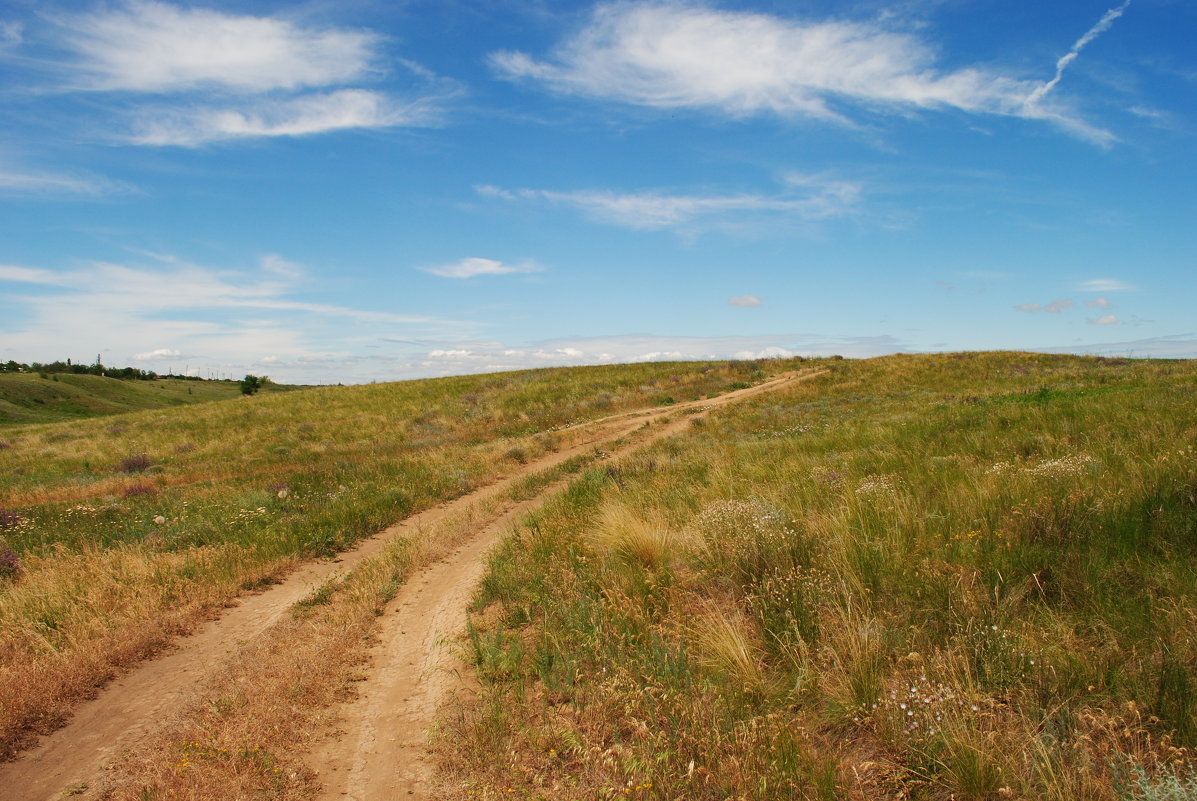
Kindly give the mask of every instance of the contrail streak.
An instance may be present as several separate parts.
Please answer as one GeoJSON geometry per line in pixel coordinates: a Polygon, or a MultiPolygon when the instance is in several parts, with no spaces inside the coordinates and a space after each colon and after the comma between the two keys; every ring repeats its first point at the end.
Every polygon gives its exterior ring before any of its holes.
{"type": "Polygon", "coordinates": [[[1078,56],[1081,50],[1112,25],[1115,20],[1121,16],[1130,4],[1131,0],[1126,0],[1121,5],[1106,12],[1101,19],[1082,36],[1077,41],[1069,51],[1057,61],[1055,77],[1037,88],[1028,97],[1025,102],[1025,106],[1031,106],[1036,104],[1052,90],[1060,81],[1064,71],[1078,56]]]}

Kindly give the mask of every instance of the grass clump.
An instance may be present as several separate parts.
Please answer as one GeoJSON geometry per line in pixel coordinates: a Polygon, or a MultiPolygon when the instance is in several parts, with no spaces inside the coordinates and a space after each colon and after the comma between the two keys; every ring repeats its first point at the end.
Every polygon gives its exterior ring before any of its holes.
{"type": "Polygon", "coordinates": [[[625,787],[659,799],[893,798],[926,799],[1036,798],[1117,801],[1191,791],[1197,735],[1197,415],[1191,403],[1197,369],[1192,363],[992,353],[893,357],[835,364],[832,373],[712,414],[704,425],[615,469],[589,471],[497,553],[473,614],[478,636],[512,644],[502,681],[485,677],[478,698],[446,714],[444,765],[477,798],[499,798],[508,787],[529,797],[626,797],[625,787]]]}
{"type": "Polygon", "coordinates": [[[124,458],[118,463],[117,468],[120,472],[127,473],[137,473],[144,472],[150,469],[154,464],[148,455],[143,453],[139,454],[133,454],[124,458]]]}

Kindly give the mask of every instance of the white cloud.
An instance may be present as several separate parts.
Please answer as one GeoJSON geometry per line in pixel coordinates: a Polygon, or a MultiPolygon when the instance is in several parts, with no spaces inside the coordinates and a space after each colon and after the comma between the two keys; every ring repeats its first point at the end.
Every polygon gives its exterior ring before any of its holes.
{"type": "Polygon", "coordinates": [[[135,354],[130,358],[135,361],[157,361],[167,359],[178,359],[183,355],[178,349],[160,348],[146,352],[135,354]]]}
{"type": "Polygon", "coordinates": [[[1097,318],[1089,318],[1088,320],[1091,324],[1102,325],[1111,325],[1120,322],[1114,313],[1097,318]]]}
{"type": "Polygon", "coordinates": [[[436,266],[419,268],[424,271],[442,277],[460,279],[470,278],[482,275],[496,275],[539,272],[544,268],[534,262],[526,260],[514,265],[506,264],[500,261],[477,257],[468,257],[452,263],[436,266]]]}
{"type": "Polygon", "coordinates": [[[296,276],[276,268],[294,265],[277,255],[262,258],[263,272],[246,274],[200,266],[167,256],[154,256],[156,264],[149,266],[95,262],[76,269],[61,271],[6,265],[0,266],[3,299],[25,312],[0,319],[0,347],[5,359],[45,360],[105,353],[104,362],[114,364],[176,358],[238,377],[273,356],[271,374],[281,380],[306,382],[368,380],[378,377],[378,365],[358,366],[366,346],[387,338],[453,337],[472,332],[474,325],[421,315],[352,308],[308,300],[295,294],[296,276]]]}
{"type": "Polygon", "coordinates": [[[1072,308],[1075,304],[1072,300],[1066,299],[1057,299],[1047,304],[1035,303],[1026,303],[1015,306],[1015,309],[1026,312],[1038,312],[1042,311],[1048,313],[1057,314],[1067,309],[1072,308]]]}
{"type": "Polygon", "coordinates": [[[628,335],[543,341],[520,347],[510,347],[498,342],[482,343],[476,342],[456,347],[438,347],[412,356],[413,364],[420,366],[418,375],[450,375],[551,366],[601,364],[615,362],[626,362],[785,358],[796,356],[826,356],[836,354],[852,357],[876,356],[906,350],[901,342],[890,337],[830,337],[808,334],[767,336],[693,337],[676,336],[628,335]]]}
{"type": "Polygon", "coordinates": [[[56,173],[11,171],[0,169],[0,192],[27,195],[56,195],[99,196],[132,191],[125,185],[92,176],[56,173]]]}
{"type": "Polygon", "coordinates": [[[774,195],[754,194],[723,195],[673,194],[652,191],[624,193],[607,190],[556,191],[528,189],[508,190],[491,186],[475,187],[480,194],[507,200],[542,200],[575,208],[595,220],[638,230],[652,230],[678,227],[700,219],[737,214],[774,213],[806,221],[827,219],[851,214],[859,204],[862,188],[855,182],[822,179],[794,174],[786,177],[787,190],[774,195]]]}
{"type": "Polygon", "coordinates": [[[1081,291],[1092,292],[1118,292],[1131,290],[1133,287],[1122,280],[1111,278],[1101,278],[1084,281],[1080,286],[1081,291]]]}
{"type": "Polygon", "coordinates": [[[891,110],[953,108],[972,113],[1008,115],[1047,119],[1094,140],[1110,139],[1108,133],[1091,128],[1060,109],[1046,106],[1042,83],[1008,77],[982,68],[940,69],[932,47],[912,34],[887,30],[878,23],[802,20],[757,13],[713,9],[687,2],[649,0],[645,2],[614,2],[599,6],[580,33],[558,45],[549,60],[538,60],[523,52],[493,52],[490,64],[506,78],[535,80],[560,93],[593,97],[652,107],[706,109],[737,117],[765,113],[849,123],[853,109],[891,110]]]}
{"type": "Polygon", "coordinates": [[[1092,308],[1108,308],[1111,304],[1105,297],[1099,297],[1093,300],[1089,300],[1085,302],[1085,306],[1092,308]]]}
{"type": "Polygon", "coordinates": [[[758,297],[753,295],[741,295],[729,298],[728,304],[735,307],[748,308],[758,307],[762,304],[762,300],[758,297]]]}
{"type": "Polygon", "coordinates": [[[134,0],[88,14],[59,17],[58,22],[66,29],[64,44],[79,57],[75,65],[86,89],[156,92],[217,88],[236,91],[257,92],[341,84],[361,77],[370,71],[380,37],[372,33],[342,29],[302,27],[288,20],[229,14],[203,8],[184,8],[148,0],[134,0]]]}
{"type": "Polygon", "coordinates": [[[305,271],[302,265],[290,261],[277,254],[266,254],[259,259],[260,266],[265,271],[285,279],[294,280],[303,276],[305,271]]]}
{"type": "Polygon", "coordinates": [[[429,98],[402,105],[383,93],[360,89],[344,89],[326,93],[314,93],[288,99],[255,99],[240,106],[150,110],[140,112],[130,142],[144,145],[194,147],[208,143],[245,138],[310,135],[350,129],[429,125],[434,123],[439,113],[436,100],[429,98]]]}
{"type": "Polygon", "coordinates": [[[1151,358],[1173,358],[1190,359],[1197,358],[1197,333],[1187,333],[1119,342],[1044,348],[1034,349],[1041,352],[1062,353],[1070,353],[1116,357],[1151,358]]]}
{"type": "Polygon", "coordinates": [[[23,27],[20,22],[10,21],[0,21],[0,50],[11,47],[15,47],[21,44],[23,40],[23,27]]]}
{"type": "Polygon", "coordinates": [[[194,147],[208,143],[252,138],[306,136],[334,131],[438,124],[447,101],[460,92],[456,85],[407,60],[391,59],[427,88],[422,94],[404,98],[350,84],[379,78],[383,37],[373,32],[307,25],[282,18],[244,15],[200,8],[181,7],[151,0],[126,0],[90,13],[53,16],[60,46],[74,57],[61,67],[61,89],[160,95],[151,104],[124,104],[115,112],[128,120],[114,139],[140,145],[194,147]]]}
{"type": "Polygon", "coordinates": [[[65,285],[66,279],[55,273],[48,270],[11,265],[0,265],[0,281],[34,284],[46,286],[60,286],[65,285]]]}

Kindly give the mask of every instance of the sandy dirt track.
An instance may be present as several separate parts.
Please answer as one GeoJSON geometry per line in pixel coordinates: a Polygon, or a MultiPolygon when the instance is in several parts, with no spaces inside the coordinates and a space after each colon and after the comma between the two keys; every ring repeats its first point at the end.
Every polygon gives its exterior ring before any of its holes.
{"type": "MultiPolygon", "coordinates": [[[[820,373],[785,374],[758,385],[709,400],[617,415],[573,427],[584,432],[583,440],[521,467],[516,473],[455,500],[411,516],[333,559],[307,563],[267,590],[245,598],[164,655],[147,662],[110,684],[96,698],[80,705],[69,723],[11,762],[0,765],[0,797],[6,801],[45,801],[62,798],[65,789],[82,784],[95,786],[106,763],[154,729],[234,653],[277,621],[298,601],[336,574],[344,573],[379,551],[392,539],[431,525],[469,506],[504,493],[519,480],[601,447],[606,448],[651,423],[670,418],[622,448],[623,454],[682,430],[708,410],[820,373]]],[[[368,680],[362,684],[359,700],[347,706],[341,737],[332,738],[311,760],[325,785],[324,798],[357,800],[425,797],[430,773],[423,743],[439,702],[458,681],[451,672],[453,654],[443,645],[457,636],[464,624],[463,611],[485,566],[484,556],[513,521],[542,502],[565,482],[542,490],[535,499],[508,506],[447,558],[413,574],[386,609],[368,680]]]]}
{"type": "MultiPolygon", "coordinates": [[[[464,684],[453,648],[464,632],[464,612],[486,567],[485,558],[516,519],[541,506],[569,481],[564,479],[527,501],[510,507],[482,529],[453,556],[429,566],[412,578],[388,605],[384,613],[380,641],[372,655],[372,670],[367,680],[359,686],[359,697],[347,707],[339,732],[309,760],[323,782],[321,801],[392,801],[403,797],[415,800],[432,798],[433,766],[425,740],[440,705],[454,689],[464,684]]],[[[680,432],[712,408],[812,375],[789,375],[703,403],[685,404],[694,413],[674,416],[610,458],[618,460],[650,444],[680,432]]],[[[676,411],[676,407],[647,416],[655,420],[676,411]]]]}

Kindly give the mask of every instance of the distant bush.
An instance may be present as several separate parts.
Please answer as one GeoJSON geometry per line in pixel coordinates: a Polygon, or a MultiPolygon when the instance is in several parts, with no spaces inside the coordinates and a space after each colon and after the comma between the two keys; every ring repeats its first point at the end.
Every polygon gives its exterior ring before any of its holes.
{"type": "Polygon", "coordinates": [[[240,391],[244,395],[253,395],[269,381],[268,377],[263,376],[261,377],[248,374],[239,382],[240,391]]]}

